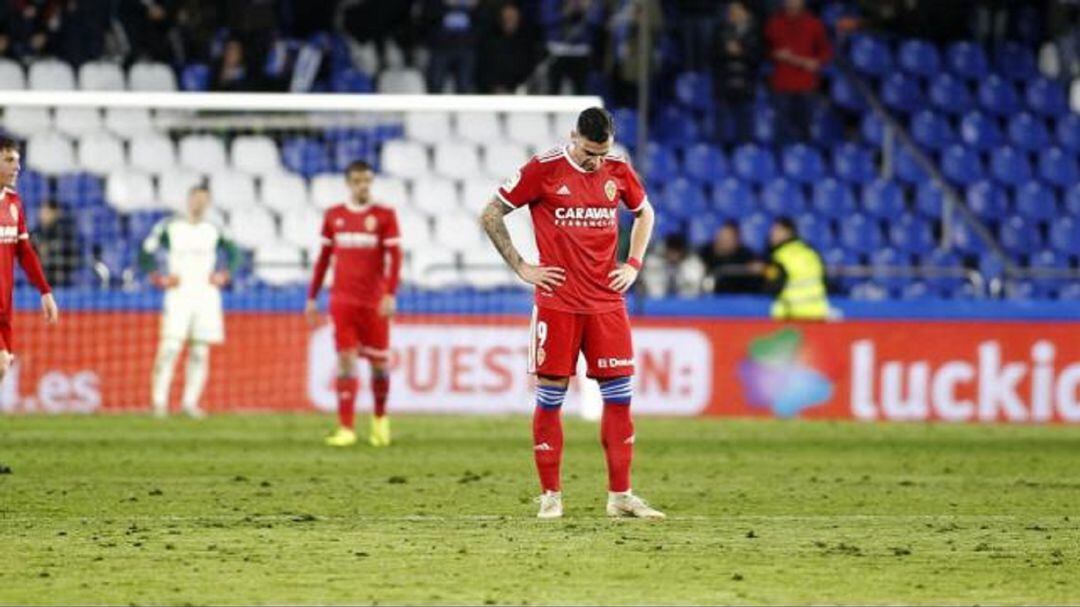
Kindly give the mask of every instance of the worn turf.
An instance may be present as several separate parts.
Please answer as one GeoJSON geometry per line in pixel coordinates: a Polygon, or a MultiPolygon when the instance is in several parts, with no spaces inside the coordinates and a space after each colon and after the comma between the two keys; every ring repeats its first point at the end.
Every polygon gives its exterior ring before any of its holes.
{"type": "Polygon", "coordinates": [[[134,416],[0,418],[0,482],[0,603],[195,603],[937,603],[1078,603],[1080,594],[1080,428],[952,426],[705,420],[639,420],[635,489],[671,516],[665,522],[609,521],[603,516],[604,476],[596,426],[573,420],[568,427],[565,473],[566,519],[546,522],[535,520],[535,486],[526,418],[403,417],[395,420],[394,447],[332,450],[319,444],[330,420],[315,416],[234,416],[161,422],[134,416]]]}

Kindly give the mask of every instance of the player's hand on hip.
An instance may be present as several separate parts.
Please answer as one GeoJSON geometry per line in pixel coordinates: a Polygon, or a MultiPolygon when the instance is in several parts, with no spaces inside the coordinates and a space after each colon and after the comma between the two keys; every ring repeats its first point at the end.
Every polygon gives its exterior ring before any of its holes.
{"type": "Polygon", "coordinates": [[[231,275],[229,271],[225,270],[213,272],[209,279],[211,284],[217,287],[225,287],[231,280],[231,275]]]}
{"type": "Polygon", "coordinates": [[[523,263],[517,268],[517,275],[527,283],[541,288],[550,292],[554,290],[565,282],[565,271],[563,268],[550,266],[541,266],[523,263]]]}
{"type": "Polygon", "coordinates": [[[150,283],[157,288],[165,290],[178,286],[180,281],[178,276],[174,275],[164,275],[156,272],[150,275],[150,283]]]}
{"type": "Polygon", "coordinates": [[[306,303],[304,313],[309,322],[312,326],[319,325],[320,317],[316,301],[308,299],[306,303]]]}
{"type": "Polygon", "coordinates": [[[639,271],[632,266],[624,263],[619,265],[617,269],[609,273],[610,282],[609,286],[612,290],[623,293],[633,285],[639,275],[639,271]]]}
{"type": "Polygon", "coordinates": [[[396,311],[396,299],[394,295],[386,294],[381,299],[379,307],[379,314],[384,317],[392,317],[396,311]]]}
{"type": "Polygon", "coordinates": [[[48,293],[42,296],[41,301],[44,318],[47,324],[54,324],[58,322],[59,311],[54,297],[52,293],[48,293]]]}

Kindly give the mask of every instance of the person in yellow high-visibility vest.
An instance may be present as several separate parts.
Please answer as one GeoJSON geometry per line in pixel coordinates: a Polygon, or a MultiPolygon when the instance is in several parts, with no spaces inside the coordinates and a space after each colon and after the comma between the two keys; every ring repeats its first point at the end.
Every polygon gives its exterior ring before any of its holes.
{"type": "Polygon", "coordinates": [[[826,293],[824,265],[820,256],[812,247],[799,238],[796,226],[790,218],[780,217],[773,222],[769,234],[771,251],[770,262],[765,270],[766,280],[777,294],[771,309],[772,318],[779,320],[827,320],[830,309],[826,293]]]}

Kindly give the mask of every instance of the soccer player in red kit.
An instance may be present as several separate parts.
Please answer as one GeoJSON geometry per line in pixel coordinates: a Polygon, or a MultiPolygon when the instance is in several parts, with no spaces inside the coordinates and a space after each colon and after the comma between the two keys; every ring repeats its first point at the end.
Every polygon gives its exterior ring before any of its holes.
{"type": "Polygon", "coordinates": [[[394,315],[401,262],[400,237],[395,210],[373,201],[371,191],[374,174],[371,165],[356,160],[347,167],[345,174],[351,199],[326,211],[322,231],[322,245],[308,293],[306,313],[314,325],[319,319],[316,300],[333,256],[335,261],[333,285],[330,296],[330,311],[339,366],[337,389],[339,428],[325,440],[329,446],[351,446],[357,442],[354,424],[358,380],[356,373],[358,356],[365,356],[371,363],[374,404],[369,440],[372,446],[389,446],[390,428],[386,408],[389,386],[388,366],[390,318],[394,315]]]}
{"type": "Polygon", "coordinates": [[[19,147],[15,141],[8,139],[0,139],[0,228],[0,379],[1,381],[14,360],[13,317],[14,266],[16,259],[23,269],[29,281],[41,293],[41,303],[45,321],[50,324],[57,322],[58,308],[36,252],[30,243],[25,214],[21,200],[15,189],[21,166],[19,147]]]}
{"type": "Polygon", "coordinates": [[[604,403],[600,432],[608,469],[607,515],[617,517],[661,518],[665,516],[631,492],[630,477],[634,432],[630,411],[633,358],[630,326],[623,295],[638,276],[654,223],[654,213],[639,178],[624,159],[610,154],[615,137],[611,115],[602,108],[589,108],[580,114],[569,145],[536,155],[500,187],[482,215],[482,225],[498,251],[520,278],[536,287],[530,346],[530,370],[538,376],[538,397],[533,419],[534,457],[541,485],[539,518],[557,518],[563,516],[560,471],[563,443],[561,407],[580,352],[586,357],[589,378],[598,380],[604,403]],[[526,205],[531,213],[540,257],[538,266],[525,263],[512,243],[503,216],[526,205]],[[621,201],[635,216],[626,263],[617,263],[618,207],[621,201]]]}

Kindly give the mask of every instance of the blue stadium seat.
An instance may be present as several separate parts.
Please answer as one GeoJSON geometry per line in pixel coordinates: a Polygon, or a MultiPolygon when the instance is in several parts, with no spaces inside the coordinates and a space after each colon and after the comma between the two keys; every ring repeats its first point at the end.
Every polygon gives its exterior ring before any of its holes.
{"type": "Polygon", "coordinates": [[[647,169],[646,178],[650,184],[661,185],[678,175],[681,171],[678,159],[672,147],[655,141],[650,141],[646,146],[645,152],[647,169]]]}
{"type": "Polygon", "coordinates": [[[914,215],[904,214],[898,220],[888,222],[888,234],[891,245],[902,251],[909,253],[920,253],[934,247],[933,229],[929,221],[914,215]]]}
{"type": "Polygon", "coordinates": [[[1058,299],[1068,301],[1075,301],[1080,300],[1080,283],[1068,283],[1059,285],[1056,295],[1058,299]]]}
{"type": "Polygon", "coordinates": [[[1070,216],[1080,216],[1080,184],[1079,182],[1066,190],[1064,200],[1065,212],[1070,216]]]}
{"type": "Polygon", "coordinates": [[[840,246],[836,246],[825,250],[822,254],[822,258],[827,268],[833,268],[841,266],[846,266],[859,265],[861,261],[860,255],[856,252],[848,248],[840,246]]]}
{"type": "MultiPolygon", "coordinates": [[[[99,206],[105,204],[103,186],[101,178],[89,173],[82,172],[78,173],[69,173],[58,176],[56,183],[56,197],[58,202],[73,208],[80,208],[90,206],[99,206]]],[[[24,187],[24,183],[20,183],[20,190],[24,187]]]]}
{"type": "Polygon", "coordinates": [[[707,110],[713,106],[713,94],[711,80],[709,76],[703,73],[693,72],[683,72],[676,77],[675,86],[675,95],[677,100],[683,107],[694,110],[707,110]]]}
{"type": "Polygon", "coordinates": [[[819,251],[825,250],[834,246],[835,242],[835,236],[830,221],[819,217],[810,213],[805,213],[798,216],[796,220],[796,226],[800,237],[808,243],[814,248],[819,251]]]}
{"type": "Polygon", "coordinates": [[[903,285],[899,291],[899,298],[906,301],[916,301],[941,297],[941,292],[922,280],[910,280],[903,285]]]}
{"type": "Polygon", "coordinates": [[[995,74],[993,74],[980,82],[978,86],[977,96],[980,106],[987,111],[998,116],[1008,116],[1017,112],[1020,108],[1020,99],[1015,87],[1011,82],[995,74]]]}
{"type": "Polygon", "coordinates": [[[1024,280],[1007,280],[1004,285],[1004,297],[1009,300],[1024,301],[1034,299],[1039,295],[1036,287],[1032,281],[1024,280]]]}
{"type": "MultiPolygon", "coordinates": [[[[665,213],[656,213],[653,238],[659,241],[673,234],[680,234],[684,232],[683,221],[675,216],[665,213]]],[[[624,214],[625,217],[629,218],[630,214],[624,214]]]]}
{"type": "Polygon", "coordinates": [[[1036,113],[1043,116],[1054,117],[1065,114],[1068,110],[1068,102],[1066,93],[1060,82],[1043,77],[1039,77],[1029,81],[1026,87],[1025,96],[1028,107],[1036,113]]]}
{"type": "Polygon", "coordinates": [[[320,173],[331,171],[331,163],[326,147],[322,142],[307,137],[287,138],[282,147],[282,162],[289,170],[300,174],[308,178],[320,173]]]}
{"type": "Polygon", "coordinates": [[[1080,113],[1070,113],[1057,120],[1055,132],[1058,141],[1063,148],[1075,153],[1080,153],[1080,113]]]}
{"type": "Polygon", "coordinates": [[[769,181],[776,177],[777,173],[775,160],[771,152],[766,148],[753,144],[744,144],[735,149],[733,157],[735,174],[744,179],[761,184],[769,181]]]}
{"type": "Polygon", "coordinates": [[[331,90],[336,93],[371,93],[375,91],[375,84],[372,77],[352,67],[339,70],[333,74],[331,85],[331,90]]]}
{"type": "Polygon", "coordinates": [[[667,184],[663,191],[664,209],[675,214],[679,217],[693,219],[706,212],[709,206],[704,191],[699,184],[684,177],[678,177],[667,184]]]}
{"type": "Polygon", "coordinates": [[[1020,112],[1010,118],[1007,127],[1008,138],[1013,144],[1024,150],[1031,151],[1037,151],[1050,144],[1050,135],[1043,120],[1027,112],[1020,112]]]}
{"type": "MultiPolygon", "coordinates": [[[[751,130],[753,139],[764,144],[771,144],[777,140],[778,134],[777,114],[775,109],[769,103],[756,103],[753,110],[751,130]]],[[[734,124],[730,122],[731,133],[734,134],[734,124]]]]}
{"type": "Polygon", "coordinates": [[[1049,227],[1049,244],[1057,251],[1066,255],[1076,255],[1080,254],[1080,221],[1072,217],[1063,217],[1052,223],[1049,227]]]}
{"type": "Polygon", "coordinates": [[[876,146],[881,146],[884,141],[885,126],[882,120],[873,112],[866,112],[863,116],[860,122],[860,134],[863,140],[868,144],[876,146]]]}
{"type": "MultiPolygon", "coordinates": [[[[77,233],[85,243],[101,243],[114,242],[122,238],[123,232],[120,218],[109,206],[85,208],[74,214],[77,233]]],[[[127,242],[123,242],[124,247],[130,246],[127,242]]]]}
{"type": "Polygon", "coordinates": [[[1004,188],[993,181],[985,179],[969,185],[966,190],[966,202],[969,209],[981,220],[995,222],[999,221],[1009,212],[1009,197],[1007,192],[1004,188]]]}
{"type": "Polygon", "coordinates": [[[982,162],[978,154],[974,149],[956,143],[942,152],[940,161],[942,174],[953,183],[965,186],[983,178],[984,173],[982,162]]]}
{"type": "Polygon", "coordinates": [[[1025,81],[1036,76],[1038,72],[1034,53],[1028,48],[1016,42],[1009,42],[1004,43],[996,54],[996,62],[997,70],[1008,78],[1019,81],[1025,81]]]}
{"type": "Polygon", "coordinates": [[[926,181],[916,185],[915,207],[916,211],[922,216],[932,219],[940,219],[944,211],[944,192],[937,184],[932,181],[926,181]]]}
{"type": "Polygon", "coordinates": [[[917,161],[915,157],[905,148],[898,148],[894,155],[894,171],[897,178],[906,183],[911,184],[919,184],[929,179],[931,175],[917,161]]]}
{"type": "Polygon", "coordinates": [[[869,218],[861,214],[854,214],[840,223],[840,241],[842,245],[858,253],[869,254],[881,247],[883,240],[879,220],[869,218]]]}
{"type": "MultiPolygon", "coordinates": [[[[1052,249],[1043,249],[1028,256],[1028,266],[1036,272],[1040,270],[1052,272],[1066,270],[1069,266],[1068,256],[1052,249]]],[[[1032,280],[1040,298],[1052,297],[1060,287],[1064,284],[1060,276],[1056,277],[1051,273],[1042,276],[1036,275],[1032,280]]]]}
{"type": "Polygon", "coordinates": [[[202,64],[188,64],[181,72],[180,84],[183,91],[196,92],[203,92],[209,90],[211,74],[209,66],[202,64]]]}
{"type": "Polygon", "coordinates": [[[955,252],[936,248],[926,253],[919,255],[921,271],[923,277],[931,291],[943,294],[948,294],[956,290],[965,282],[963,278],[949,275],[944,275],[943,271],[955,271],[963,267],[960,259],[955,252]]]}
{"type": "Polygon", "coordinates": [[[986,151],[1001,144],[1004,139],[996,119],[981,112],[974,111],[968,113],[963,116],[960,127],[960,137],[963,142],[982,151],[986,151]]]}
{"type": "Polygon", "coordinates": [[[935,109],[953,115],[963,115],[972,109],[974,104],[970,89],[964,81],[948,73],[942,73],[933,78],[929,86],[929,99],[935,109]]]}
{"type": "Polygon", "coordinates": [[[1016,212],[1021,216],[1030,221],[1048,221],[1056,219],[1059,214],[1057,199],[1053,190],[1039,181],[1033,179],[1017,188],[1015,200],[1016,212]]]}
{"type": "Polygon", "coordinates": [[[806,198],[801,187],[796,181],[781,177],[773,180],[766,184],[762,190],[761,197],[762,209],[775,216],[785,215],[794,216],[805,211],[807,204],[806,198]]]}
{"type": "Polygon", "coordinates": [[[852,183],[862,184],[867,183],[876,178],[877,172],[873,155],[871,151],[855,143],[848,142],[840,145],[833,149],[833,171],[839,178],[852,183]]]}
{"type": "Polygon", "coordinates": [[[703,139],[703,131],[696,117],[692,112],[683,110],[676,106],[667,106],[660,112],[659,117],[654,126],[657,138],[661,141],[680,147],[684,147],[703,139]]]}
{"type": "Polygon", "coordinates": [[[826,172],[824,160],[816,148],[803,144],[794,144],[782,149],[782,161],[783,173],[789,178],[802,183],[812,183],[819,180],[825,176],[826,172]]]}
{"type": "Polygon", "coordinates": [[[878,179],[864,186],[861,193],[862,207],[870,216],[882,219],[889,219],[897,217],[906,211],[902,188],[894,180],[878,179]]]}
{"type": "Polygon", "coordinates": [[[133,241],[137,247],[146,237],[158,222],[169,215],[170,213],[166,211],[136,211],[127,215],[128,229],[129,236],[133,241]]]}
{"type": "Polygon", "coordinates": [[[347,166],[352,162],[358,159],[363,159],[369,162],[375,162],[377,154],[377,149],[371,140],[364,137],[354,137],[350,138],[340,139],[332,143],[334,171],[344,171],[347,166]]]}
{"type": "Polygon", "coordinates": [[[965,79],[977,81],[986,77],[990,71],[986,55],[982,47],[975,43],[967,41],[959,41],[949,45],[946,51],[946,57],[949,68],[953,73],[965,79]]]}
{"type": "Polygon", "coordinates": [[[1006,145],[994,149],[991,153],[990,162],[990,169],[993,176],[997,181],[1010,186],[1016,186],[1026,182],[1033,175],[1027,153],[1010,146],[1006,145]]]}
{"type": "Polygon", "coordinates": [[[890,290],[900,289],[908,279],[895,273],[895,268],[911,265],[910,254],[888,247],[883,247],[871,253],[870,258],[871,271],[874,282],[879,284],[890,290]]]}
{"type": "Polygon", "coordinates": [[[1041,178],[1059,187],[1065,188],[1071,186],[1080,181],[1080,168],[1078,168],[1076,155],[1068,153],[1056,146],[1044,149],[1039,153],[1038,166],[1039,174],[1041,178]]]}
{"type": "Polygon", "coordinates": [[[890,108],[905,113],[912,113],[924,105],[923,95],[917,78],[901,72],[895,72],[890,74],[883,80],[879,93],[883,103],[890,108]]]}
{"type": "Polygon", "coordinates": [[[978,255],[985,253],[987,245],[971,228],[969,224],[958,218],[951,222],[951,230],[949,238],[950,245],[959,253],[967,255],[971,254],[978,255]]]}
{"type": "Polygon", "coordinates": [[[912,118],[909,126],[912,137],[918,144],[933,150],[940,150],[955,142],[956,135],[948,119],[942,115],[929,110],[924,110],[915,114],[912,118]]]}
{"type": "Polygon", "coordinates": [[[621,142],[632,144],[637,141],[638,125],[638,112],[632,108],[614,108],[612,114],[616,131],[616,136],[621,142]]]}
{"type": "Polygon", "coordinates": [[[867,102],[849,79],[840,74],[838,74],[831,79],[830,90],[830,95],[833,101],[840,107],[848,110],[862,112],[868,108],[867,102]]]}
{"type": "Polygon", "coordinates": [[[1015,255],[1022,255],[1042,246],[1040,235],[1035,224],[1019,216],[1011,216],[999,228],[998,236],[1001,246],[1008,252],[1015,255]]]}
{"type": "Polygon", "coordinates": [[[734,177],[730,177],[725,179],[713,189],[712,208],[726,219],[734,219],[744,217],[752,213],[757,209],[758,203],[757,197],[749,183],[734,177]]]}
{"type": "Polygon", "coordinates": [[[694,217],[692,221],[687,222],[687,237],[691,247],[698,248],[708,245],[713,242],[716,232],[721,224],[721,219],[718,215],[711,213],[704,213],[694,217]]]}
{"type": "Polygon", "coordinates": [[[850,58],[852,63],[858,71],[873,76],[880,77],[892,72],[893,64],[891,53],[887,44],[878,37],[867,35],[856,35],[851,43],[850,58]]]}
{"type": "Polygon", "coordinates": [[[24,203],[28,205],[35,206],[40,205],[42,201],[52,195],[50,185],[48,179],[42,174],[36,171],[28,169],[25,169],[19,173],[18,191],[24,203]]]}
{"type": "Polygon", "coordinates": [[[768,245],[767,235],[773,219],[765,213],[753,213],[739,220],[739,227],[743,242],[748,247],[757,251],[765,251],[768,245]]]}
{"type": "Polygon", "coordinates": [[[701,143],[693,146],[684,151],[684,158],[683,167],[686,175],[702,183],[718,183],[728,176],[727,161],[719,147],[709,144],[701,143]]]}
{"type": "Polygon", "coordinates": [[[850,187],[843,182],[834,178],[828,177],[813,185],[812,206],[813,211],[825,217],[841,219],[856,211],[857,206],[855,197],[850,187]]]}
{"type": "Polygon", "coordinates": [[[914,39],[907,39],[900,45],[898,55],[900,67],[910,74],[926,78],[932,77],[938,74],[940,69],[940,57],[936,47],[932,44],[924,40],[914,39]]]}
{"type": "Polygon", "coordinates": [[[822,103],[813,113],[809,129],[811,142],[820,147],[827,147],[836,144],[844,139],[843,125],[835,112],[822,103]]]}

